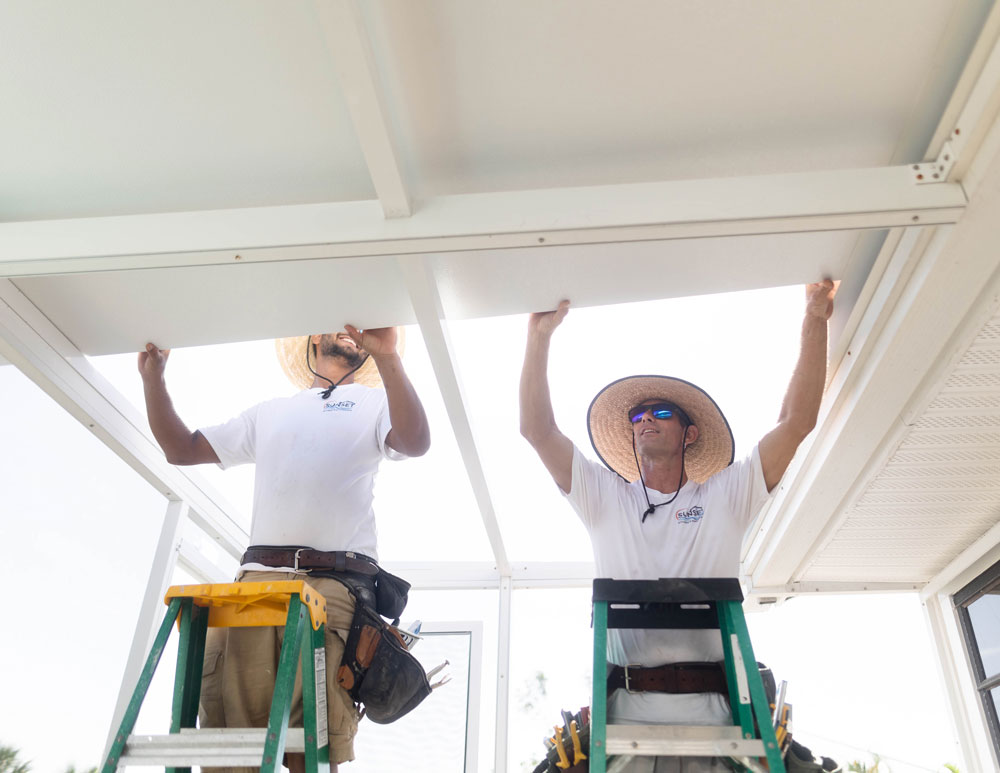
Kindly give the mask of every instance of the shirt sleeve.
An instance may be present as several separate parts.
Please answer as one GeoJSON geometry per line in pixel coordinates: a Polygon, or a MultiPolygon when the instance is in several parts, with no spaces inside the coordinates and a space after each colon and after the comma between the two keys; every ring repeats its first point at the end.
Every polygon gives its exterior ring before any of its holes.
{"type": "Polygon", "coordinates": [[[623,507],[620,497],[621,486],[628,485],[614,472],[586,458],[574,444],[573,453],[571,487],[569,493],[561,492],[590,531],[600,522],[603,514],[610,511],[615,512],[623,507]]]}
{"type": "Polygon", "coordinates": [[[718,474],[725,489],[725,493],[737,521],[746,528],[770,497],[765,483],[759,451],[756,445],[748,457],[735,463],[718,474]]]}
{"type": "Polygon", "coordinates": [[[219,467],[223,469],[243,464],[256,462],[256,431],[260,403],[248,409],[239,415],[222,424],[206,427],[199,430],[209,443],[219,458],[219,467]]]}
{"type": "Polygon", "coordinates": [[[376,422],[376,441],[380,452],[383,458],[394,461],[408,458],[407,456],[393,448],[386,442],[388,435],[392,428],[387,398],[383,390],[381,396],[381,403],[376,422]]]}

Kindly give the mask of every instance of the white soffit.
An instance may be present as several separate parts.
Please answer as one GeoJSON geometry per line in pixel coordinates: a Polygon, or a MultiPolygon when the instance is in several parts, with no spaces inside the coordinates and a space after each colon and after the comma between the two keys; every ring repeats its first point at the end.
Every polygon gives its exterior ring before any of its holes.
{"type": "Polygon", "coordinates": [[[924,411],[911,424],[900,445],[850,509],[843,524],[800,576],[805,583],[856,579],[861,569],[867,581],[898,581],[926,583],[948,565],[950,561],[1000,521],[1000,314],[983,327],[924,411]]]}

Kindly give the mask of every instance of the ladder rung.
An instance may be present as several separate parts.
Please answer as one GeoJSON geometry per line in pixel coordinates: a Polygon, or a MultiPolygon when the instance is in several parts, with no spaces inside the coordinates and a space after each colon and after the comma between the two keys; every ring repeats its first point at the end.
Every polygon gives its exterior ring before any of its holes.
{"type": "MultiPolygon", "coordinates": [[[[118,765],[186,767],[194,765],[209,766],[260,766],[265,743],[266,729],[184,729],[179,734],[157,735],[130,735],[127,741],[118,765]]],[[[305,748],[303,728],[287,728],[285,751],[303,752],[305,748]]]]}
{"type": "Polygon", "coordinates": [[[759,739],[743,739],[740,728],[735,726],[610,725],[606,725],[606,754],[612,755],[655,756],[663,755],[684,756],[761,756],[765,754],[763,742],[759,739]]]}

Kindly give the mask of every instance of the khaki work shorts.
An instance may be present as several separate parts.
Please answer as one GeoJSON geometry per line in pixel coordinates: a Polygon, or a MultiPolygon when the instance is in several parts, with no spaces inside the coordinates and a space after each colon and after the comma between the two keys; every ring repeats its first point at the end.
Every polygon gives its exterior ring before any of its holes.
{"type": "MultiPolygon", "coordinates": [[[[244,628],[212,628],[208,630],[202,680],[199,719],[202,728],[243,727],[267,727],[284,629],[280,627],[248,627],[244,628]]],[[[238,582],[255,582],[304,580],[322,594],[327,600],[326,662],[328,721],[331,763],[354,760],[353,740],[357,731],[359,716],[349,693],[338,685],[336,679],[354,610],[354,600],[344,585],[337,580],[285,572],[243,571],[237,577],[238,582]]],[[[296,676],[289,726],[301,728],[303,722],[301,676],[301,667],[296,676]]],[[[241,773],[258,770],[256,768],[230,768],[241,773]]]]}

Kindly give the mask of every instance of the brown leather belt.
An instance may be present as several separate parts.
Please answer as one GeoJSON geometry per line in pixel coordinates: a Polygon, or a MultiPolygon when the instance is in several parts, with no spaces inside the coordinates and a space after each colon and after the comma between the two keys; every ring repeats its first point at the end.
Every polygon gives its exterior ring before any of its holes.
{"type": "Polygon", "coordinates": [[[626,666],[608,665],[609,672],[607,688],[609,694],[616,689],[625,689],[630,692],[700,693],[715,692],[728,696],[728,690],[724,671],[719,664],[709,662],[679,663],[647,668],[635,666],[626,666]]]}
{"type": "Polygon", "coordinates": [[[250,546],[242,556],[242,564],[257,563],[273,567],[291,567],[300,571],[321,570],[348,571],[370,576],[378,575],[379,567],[374,560],[362,554],[349,551],[321,551],[306,547],[290,547],[250,546]]]}

